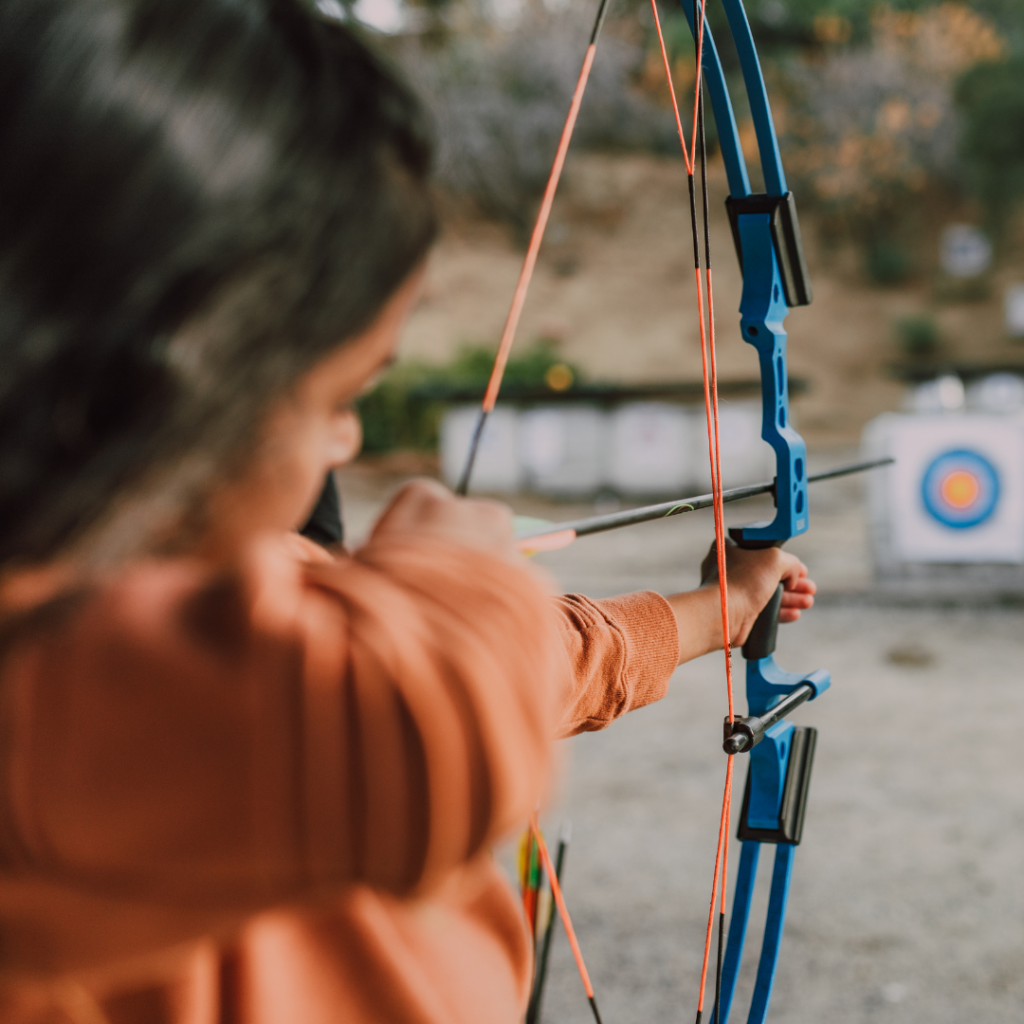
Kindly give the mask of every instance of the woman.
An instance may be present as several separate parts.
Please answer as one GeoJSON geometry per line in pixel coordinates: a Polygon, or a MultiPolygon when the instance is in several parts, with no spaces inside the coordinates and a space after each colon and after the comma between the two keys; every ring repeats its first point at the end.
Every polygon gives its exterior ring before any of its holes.
{"type": "MultiPolygon", "coordinates": [[[[516,900],[487,853],[491,843],[520,825],[545,792],[552,738],[596,727],[663,695],[676,664],[722,645],[714,577],[689,594],[554,598],[514,552],[508,510],[488,502],[460,500],[429,481],[407,486],[354,555],[321,548],[297,535],[329,470],[357,455],[361,431],[351,403],[390,363],[436,229],[429,188],[430,133],[415,98],[351,31],[315,18],[294,0],[3,0],[0,7],[0,577],[0,765],[0,1019],[17,1023],[151,1024],[517,1021],[530,983],[529,943],[516,900]]],[[[777,551],[729,552],[732,642],[740,642],[780,579],[787,581],[786,621],[811,604],[814,587],[797,559],[777,551]]]]}

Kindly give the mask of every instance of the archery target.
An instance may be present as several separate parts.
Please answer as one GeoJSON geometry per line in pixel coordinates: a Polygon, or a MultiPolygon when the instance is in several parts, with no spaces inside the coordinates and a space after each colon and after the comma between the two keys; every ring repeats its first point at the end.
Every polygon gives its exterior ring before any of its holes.
{"type": "Polygon", "coordinates": [[[975,450],[964,449],[944,452],[933,459],[925,471],[922,483],[922,501],[927,512],[942,525],[957,529],[969,529],[980,525],[992,516],[998,508],[1000,485],[998,472],[989,460],[975,450]]]}
{"type": "Polygon", "coordinates": [[[877,514],[886,521],[895,557],[906,562],[955,562],[1024,563],[1024,430],[1018,418],[976,415],[929,415],[925,416],[883,416],[868,428],[871,451],[894,456],[897,464],[885,472],[875,490],[877,514]]]}

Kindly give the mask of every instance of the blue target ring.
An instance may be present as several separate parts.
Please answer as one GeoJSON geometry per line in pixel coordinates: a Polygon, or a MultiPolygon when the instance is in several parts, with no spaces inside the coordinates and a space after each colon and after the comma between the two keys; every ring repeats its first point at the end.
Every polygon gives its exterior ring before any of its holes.
{"type": "Polygon", "coordinates": [[[957,529],[965,529],[981,525],[992,516],[998,504],[1000,493],[1000,484],[998,472],[989,460],[976,452],[968,450],[953,450],[938,456],[930,464],[924,474],[921,489],[923,503],[929,514],[943,525],[957,529]]]}

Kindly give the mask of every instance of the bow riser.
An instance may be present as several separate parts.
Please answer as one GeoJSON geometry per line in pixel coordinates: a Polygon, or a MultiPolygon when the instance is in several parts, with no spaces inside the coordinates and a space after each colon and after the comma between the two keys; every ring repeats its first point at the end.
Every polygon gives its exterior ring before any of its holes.
{"type": "Polygon", "coordinates": [[[750,753],[749,791],[744,819],[748,828],[762,830],[775,830],[779,825],[783,793],[789,762],[790,748],[794,727],[791,722],[783,720],[770,728],[766,733],[763,742],[750,753]]]}
{"type": "Polygon", "coordinates": [[[776,517],[769,523],[752,524],[742,530],[742,541],[779,543],[807,530],[806,442],[790,425],[787,358],[787,336],[783,324],[788,311],[776,248],[772,236],[770,214],[742,214],[737,217],[737,230],[743,256],[743,290],[740,308],[742,338],[758,352],[762,387],[762,438],[773,448],[776,458],[776,517]]]}
{"type": "MultiPolygon", "coordinates": [[[[730,187],[729,212],[744,283],[740,309],[742,338],[757,350],[762,382],[762,437],[775,451],[778,481],[776,518],[770,523],[755,523],[744,530],[742,539],[756,543],[779,543],[807,530],[806,444],[789,423],[788,369],[784,321],[790,307],[810,303],[811,294],[795,207],[787,187],[766,89],[746,14],[739,0],[722,0],[740,60],[758,144],[762,173],[769,196],[753,195],[734,112],[717,48],[710,29],[706,24],[702,65],[719,135],[719,141],[730,187]]],[[[693,31],[694,13],[689,0],[680,3],[693,31]]]]}
{"type": "MultiPolygon", "coordinates": [[[[740,329],[743,339],[757,351],[762,381],[762,437],[773,449],[776,461],[775,518],[729,531],[735,540],[744,547],[775,547],[808,529],[806,444],[790,424],[785,319],[790,307],[810,303],[811,293],[793,199],[788,191],[766,88],[742,0],[722,0],[741,67],[758,144],[766,195],[753,195],[731,101],[716,46],[706,23],[701,66],[714,113],[731,194],[727,204],[743,280],[740,329]]],[[[766,1018],[778,961],[795,849],[800,839],[816,736],[815,732],[782,719],[765,730],[752,750],[739,828],[742,848],[727,947],[722,965],[720,996],[712,1018],[717,1024],[727,1024],[744,947],[760,847],[764,843],[777,844],[767,918],[748,1024],[762,1024],[766,1018]]],[[[762,613],[744,649],[749,716],[761,716],[803,684],[811,684],[814,698],[830,685],[827,672],[807,674],[785,672],[772,659],[782,587],[762,613]]],[[[700,12],[692,0],[680,0],[692,30],[700,12]]]]}

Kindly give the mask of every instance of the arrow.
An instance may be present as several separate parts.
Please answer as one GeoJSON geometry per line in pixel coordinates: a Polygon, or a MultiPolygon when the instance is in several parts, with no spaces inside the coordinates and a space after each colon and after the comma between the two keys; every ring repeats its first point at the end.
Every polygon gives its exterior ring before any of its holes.
{"type": "MultiPolygon", "coordinates": [[[[516,517],[516,542],[520,551],[529,554],[561,549],[570,545],[576,538],[641,523],[670,517],[712,506],[714,499],[712,494],[702,494],[627,510],[560,523],[554,523],[530,517],[516,517]]],[[[893,458],[888,457],[845,465],[808,476],[808,484],[867,471],[895,463],[893,458]]],[[[732,502],[768,493],[775,494],[775,480],[728,489],[722,492],[722,502],[732,502]]]]}

